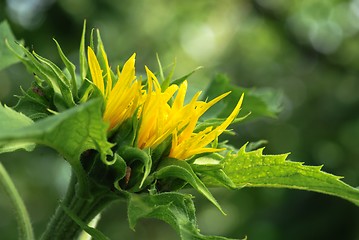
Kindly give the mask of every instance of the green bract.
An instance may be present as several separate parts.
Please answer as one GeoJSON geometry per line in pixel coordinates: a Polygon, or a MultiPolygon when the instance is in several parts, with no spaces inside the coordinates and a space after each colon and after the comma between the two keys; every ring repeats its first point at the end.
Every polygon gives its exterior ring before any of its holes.
{"type": "MultiPolygon", "coordinates": [[[[55,149],[71,165],[73,173],[66,197],[61,203],[42,237],[44,239],[72,239],[78,235],[82,229],[97,239],[107,239],[104,235],[87,224],[106,207],[114,201],[121,200],[128,204],[128,219],[132,230],[140,218],[157,218],[170,224],[179,234],[182,239],[228,239],[224,237],[202,235],[197,226],[193,196],[179,192],[184,188],[193,188],[203,195],[221,211],[220,204],[210,192],[210,187],[224,187],[228,189],[239,189],[245,187],[276,187],[309,190],[341,197],[359,206],[359,190],[349,186],[333,175],[321,171],[321,167],[306,166],[301,163],[286,160],[288,154],[278,155],[263,155],[263,149],[248,151],[246,143],[240,150],[217,140],[219,136],[231,122],[246,121],[262,116],[275,116],[279,109],[279,97],[272,92],[266,93],[257,90],[232,87],[224,76],[220,75],[215,78],[205,97],[212,99],[219,95],[218,101],[225,97],[223,93],[230,90],[234,93],[218,105],[193,98],[190,104],[184,104],[180,98],[184,96],[187,85],[186,78],[190,75],[171,81],[172,71],[166,78],[159,61],[159,82],[154,74],[147,69],[148,78],[138,84],[132,101],[127,101],[128,105],[120,106],[126,110],[132,107],[131,116],[122,118],[120,123],[111,126],[104,116],[111,97],[110,92],[118,90],[115,84],[125,78],[128,85],[126,91],[131,92],[134,57],[130,59],[129,64],[115,73],[109,68],[100,35],[97,30],[97,45],[94,44],[94,32],[91,36],[90,46],[95,55],[89,55],[89,64],[86,56],[85,27],[82,36],[79,53],[79,68],[69,61],[61,49],[59,43],[55,42],[64,66],[57,66],[49,60],[36,54],[20,44],[15,44],[6,23],[1,23],[0,28],[1,41],[6,37],[7,45],[34,76],[34,80],[30,89],[24,92],[14,109],[0,105],[0,153],[24,149],[30,152],[37,143],[55,149]],[[145,115],[147,110],[151,115],[158,103],[163,103],[163,111],[173,112],[174,104],[178,104],[178,110],[190,116],[184,124],[181,115],[172,121],[178,121],[178,126],[170,126],[164,130],[159,128],[159,138],[153,139],[154,145],[147,144],[145,136],[139,140],[139,135],[152,127],[151,121],[157,121],[156,116],[148,120],[145,115]],[[179,154],[183,159],[171,157],[175,145],[187,141],[189,147],[197,147],[193,155],[187,156],[189,151],[179,154]],[[242,91],[246,94],[242,115],[237,116],[241,102],[242,91]],[[201,108],[210,108],[213,104],[213,109],[198,119],[204,113],[201,108]],[[195,124],[189,131],[187,127],[195,124]]],[[[5,57],[0,60],[0,68],[17,62],[8,53],[5,44],[0,42],[0,52],[7,52],[5,57]]],[[[162,119],[157,128],[163,127],[166,119],[162,119]]],[[[116,111],[108,113],[113,117],[116,111]]]]}

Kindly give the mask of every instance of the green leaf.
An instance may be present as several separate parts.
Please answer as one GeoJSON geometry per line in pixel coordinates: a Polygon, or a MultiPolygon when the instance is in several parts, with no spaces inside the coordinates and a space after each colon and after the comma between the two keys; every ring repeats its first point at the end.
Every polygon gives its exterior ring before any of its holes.
{"type": "Polygon", "coordinates": [[[15,186],[7,172],[1,163],[0,164],[0,187],[3,188],[7,196],[9,197],[10,201],[14,208],[17,221],[19,226],[18,225],[19,233],[19,239],[22,240],[31,240],[35,239],[31,224],[31,222],[27,211],[23,201],[22,200],[15,186]]]}
{"type": "MultiPolygon", "coordinates": [[[[347,200],[359,206],[359,189],[354,188],[339,180],[342,178],[337,176],[321,171],[322,166],[306,166],[299,162],[293,162],[286,159],[289,154],[275,155],[263,155],[263,148],[254,151],[246,152],[244,145],[238,152],[237,154],[229,154],[226,158],[224,164],[224,171],[232,180],[238,188],[245,187],[265,187],[286,188],[306,190],[337,196],[347,200]]],[[[206,183],[211,184],[212,183],[204,180],[206,183]]]]}
{"type": "Polygon", "coordinates": [[[28,141],[49,146],[55,149],[65,157],[71,164],[72,159],[78,159],[82,152],[89,149],[95,149],[104,154],[103,156],[109,153],[112,144],[107,142],[107,131],[108,125],[102,119],[102,114],[101,110],[102,102],[97,100],[93,100],[63,112],[44,119],[20,129],[6,129],[0,133],[0,146],[5,143],[28,141]]]}
{"type": "Polygon", "coordinates": [[[102,101],[97,100],[93,100],[86,103],[70,109],[61,113],[38,121],[26,127],[15,129],[10,129],[0,132],[0,148],[5,145],[27,143],[31,142],[48,146],[56,150],[71,164],[81,183],[86,189],[86,182],[81,182],[86,176],[80,162],[80,156],[85,150],[94,149],[101,153],[101,158],[105,163],[107,154],[112,154],[110,148],[114,145],[107,141],[107,132],[108,124],[102,120],[102,101]]]}
{"type": "Polygon", "coordinates": [[[244,94],[244,99],[239,116],[245,116],[251,114],[244,120],[254,119],[260,117],[274,117],[281,111],[282,95],[280,92],[273,89],[262,89],[244,88],[232,85],[227,77],[222,74],[218,74],[220,75],[215,76],[208,88],[204,96],[212,99],[226,92],[231,91],[231,93],[220,102],[213,106],[205,113],[204,117],[208,118],[217,117],[226,117],[232,112],[234,107],[237,103],[243,92],[244,94]]]}
{"type": "Polygon", "coordinates": [[[211,202],[224,214],[225,214],[216,200],[210,192],[205,185],[198,177],[191,167],[187,162],[171,158],[166,159],[162,160],[160,165],[158,168],[159,170],[155,172],[155,178],[159,179],[166,178],[176,178],[181,179],[187,182],[195,189],[204,196],[211,202]]]}
{"type": "Polygon", "coordinates": [[[171,225],[179,234],[182,240],[192,240],[196,239],[209,240],[224,240],[229,238],[212,236],[203,236],[199,231],[195,215],[195,210],[191,195],[172,192],[163,193],[152,195],[144,195],[132,194],[129,201],[128,208],[128,217],[130,228],[134,230],[136,223],[142,218],[155,218],[163,221],[171,225]]]}
{"type": "MultiPolygon", "coordinates": [[[[5,40],[9,42],[9,44],[14,44],[15,40],[15,38],[12,33],[9,24],[5,21],[4,21],[0,23],[0,70],[1,70],[7,67],[20,61],[8,48],[5,43],[5,40]]],[[[18,52],[19,55],[22,52],[18,52]]]]}
{"type": "MultiPolygon", "coordinates": [[[[1,134],[5,133],[9,131],[14,131],[30,125],[34,122],[29,118],[21,113],[17,112],[10,108],[6,106],[4,106],[0,104],[0,132],[1,134]]],[[[34,148],[34,144],[32,142],[28,142],[23,142],[18,143],[2,142],[4,143],[0,145],[0,153],[15,151],[16,150],[22,148],[28,151],[30,151],[34,148]]]]}

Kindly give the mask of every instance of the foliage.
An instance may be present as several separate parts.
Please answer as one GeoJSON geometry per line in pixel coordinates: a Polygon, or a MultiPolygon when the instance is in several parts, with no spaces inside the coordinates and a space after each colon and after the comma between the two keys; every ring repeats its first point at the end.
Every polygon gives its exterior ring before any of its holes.
{"type": "MultiPolygon", "coordinates": [[[[6,40],[12,43],[15,41],[15,37],[14,37],[8,24],[6,21],[2,21],[0,25],[0,39],[2,40],[0,43],[0,51],[1,61],[0,70],[1,70],[19,61],[17,57],[13,54],[9,50],[5,45],[5,41],[3,40],[6,40]]],[[[17,53],[21,54],[21,51],[17,53]]]]}

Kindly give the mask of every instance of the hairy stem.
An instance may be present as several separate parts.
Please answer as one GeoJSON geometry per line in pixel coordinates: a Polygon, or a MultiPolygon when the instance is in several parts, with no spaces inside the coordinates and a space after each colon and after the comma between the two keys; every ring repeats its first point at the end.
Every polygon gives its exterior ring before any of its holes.
{"type": "Polygon", "coordinates": [[[15,186],[7,172],[1,163],[0,164],[0,185],[5,191],[5,192],[9,198],[15,210],[16,217],[18,222],[19,230],[19,239],[29,240],[33,240],[34,236],[29,216],[25,206],[15,186]]]}
{"type": "Polygon", "coordinates": [[[113,195],[103,191],[103,188],[94,188],[92,194],[88,197],[83,197],[77,193],[78,183],[76,175],[73,173],[68,188],[67,192],[63,200],[61,201],[41,238],[43,240],[65,240],[76,239],[83,229],[79,222],[83,223],[86,225],[107,206],[116,199],[113,195]]]}

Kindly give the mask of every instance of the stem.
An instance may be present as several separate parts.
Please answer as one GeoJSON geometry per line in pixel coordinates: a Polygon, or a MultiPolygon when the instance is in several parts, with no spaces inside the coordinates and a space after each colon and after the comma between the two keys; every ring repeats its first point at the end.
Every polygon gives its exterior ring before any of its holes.
{"type": "Polygon", "coordinates": [[[19,239],[29,240],[33,240],[34,236],[29,216],[25,206],[15,186],[7,172],[1,163],[0,164],[0,184],[4,189],[9,198],[13,205],[18,223],[19,227],[19,239]]]}
{"type": "MultiPolygon", "coordinates": [[[[64,212],[60,205],[59,205],[56,210],[48,225],[46,230],[42,236],[42,239],[51,239],[52,235],[52,233],[58,232],[57,228],[58,229],[61,229],[61,225],[62,226],[68,221],[68,217],[64,212]]],[[[65,206],[69,206],[72,205],[72,199],[75,194],[75,190],[76,182],[77,182],[75,174],[72,172],[71,178],[68,187],[67,192],[62,202],[65,206]]]]}
{"type": "Polygon", "coordinates": [[[78,184],[77,179],[73,171],[67,192],[64,198],[57,208],[55,214],[51,219],[46,229],[41,238],[43,240],[59,240],[76,239],[76,238],[82,230],[82,228],[79,224],[74,221],[74,219],[67,214],[66,211],[71,211],[71,215],[75,217],[80,221],[87,224],[106,207],[110,203],[115,199],[107,194],[99,194],[86,198],[81,197],[76,194],[76,185],[78,184]],[[65,206],[66,210],[62,207],[65,206]]]}

